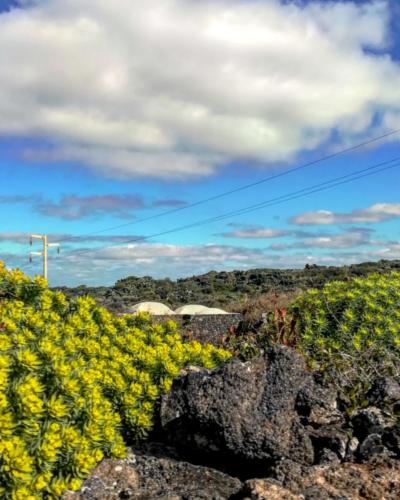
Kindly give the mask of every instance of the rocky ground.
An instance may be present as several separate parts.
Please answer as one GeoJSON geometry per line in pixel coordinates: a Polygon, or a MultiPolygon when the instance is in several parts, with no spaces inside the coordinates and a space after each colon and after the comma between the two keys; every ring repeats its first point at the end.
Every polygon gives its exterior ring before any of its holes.
{"type": "Polygon", "coordinates": [[[325,385],[307,370],[303,360],[292,348],[278,347],[269,350],[264,356],[244,363],[234,360],[215,370],[189,369],[175,381],[171,393],[162,400],[159,426],[151,441],[131,449],[128,459],[120,461],[106,460],[95,470],[79,492],[64,494],[63,500],[98,499],[166,499],[171,500],[222,499],[264,499],[351,500],[356,499],[387,500],[400,498],[400,426],[395,416],[400,410],[400,386],[394,379],[378,378],[367,395],[368,406],[349,415],[340,409],[336,388],[325,385]]]}

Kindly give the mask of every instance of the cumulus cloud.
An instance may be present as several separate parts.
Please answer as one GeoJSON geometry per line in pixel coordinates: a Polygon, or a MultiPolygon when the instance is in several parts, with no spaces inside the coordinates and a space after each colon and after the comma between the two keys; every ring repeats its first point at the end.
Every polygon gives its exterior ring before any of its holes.
{"type": "Polygon", "coordinates": [[[390,10],[386,1],[356,2],[298,2],[227,0],[153,0],[147,3],[136,0],[33,0],[24,7],[0,14],[0,135],[45,137],[49,147],[35,147],[25,152],[26,159],[59,162],[80,162],[110,177],[147,176],[183,178],[212,174],[220,166],[240,157],[265,163],[290,160],[300,151],[316,147],[330,139],[333,130],[340,143],[368,136],[375,127],[377,116],[381,117],[380,130],[385,130],[398,119],[400,112],[400,65],[389,57],[390,10]]]}
{"type": "Polygon", "coordinates": [[[400,203],[377,203],[372,206],[368,209],[367,210],[372,213],[375,213],[383,215],[390,217],[396,217],[400,216],[400,203]]]}
{"type": "Polygon", "coordinates": [[[400,204],[394,203],[377,203],[365,209],[359,209],[346,213],[337,213],[330,211],[322,210],[300,214],[289,219],[289,223],[300,225],[321,225],[344,224],[371,223],[381,222],[393,219],[400,216],[400,204]]]}

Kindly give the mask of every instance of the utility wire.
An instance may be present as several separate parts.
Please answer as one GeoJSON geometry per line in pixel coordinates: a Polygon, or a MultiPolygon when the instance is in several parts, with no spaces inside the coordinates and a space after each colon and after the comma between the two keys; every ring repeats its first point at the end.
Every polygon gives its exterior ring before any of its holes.
{"type": "MultiPolygon", "coordinates": [[[[167,210],[163,212],[129,222],[88,233],[81,236],[90,236],[99,234],[133,225],[152,220],[205,204],[210,202],[251,188],[262,184],[288,175],[292,173],[329,160],[364,147],[396,134],[400,133],[400,128],[384,134],[336,152],[279,173],[263,178],[251,183],[243,185],[233,189],[182,206],[167,210]]],[[[59,240],[60,244],[68,241],[72,241],[75,237],[70,237],[59,240]]]]}
{"type": "Polygon", "coordinates": [[[355,171],[352,173],[337,177],[331,179],[308,187],[255,204],[236,210],[188,224],[146,236],[139,237],[103,247],[91,249],[84,249],[73,252],[73,256],[91,253],[113,247],[144,241],[169,234],[223,220],[252,212],[264,208],[307,196],[314,193],[324,191],[359,179],[377,174],[400,166],[400,156],[393,159],[370,166],[366,168],[355,171]]]}

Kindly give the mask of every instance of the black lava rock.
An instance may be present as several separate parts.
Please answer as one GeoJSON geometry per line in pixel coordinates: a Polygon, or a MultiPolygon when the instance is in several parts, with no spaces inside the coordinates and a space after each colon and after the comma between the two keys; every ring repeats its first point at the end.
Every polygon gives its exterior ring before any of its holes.
{"type": "Polygon", "coordinates": [[[244,465],[254,469],[255,464],[261,468],[269,467],[281,458],[288,458],[301,464],[311,465],[314,461],[314,449],[309,430],[309,424],[319,426],[338,419],[335,399],[336,392],[318,385],[306,368],[303,358],[292,349],[280,346],[269,349],[263,356],[244,363],[234,360],[213,371],[203,371],[196,373],[188,373],[175,381],[170,394],[164,397],[161,408],[161,422],[165,435],[182,447],[215,456],[220,455],[226,463],[236,464],[240,468],[244,465]]]}

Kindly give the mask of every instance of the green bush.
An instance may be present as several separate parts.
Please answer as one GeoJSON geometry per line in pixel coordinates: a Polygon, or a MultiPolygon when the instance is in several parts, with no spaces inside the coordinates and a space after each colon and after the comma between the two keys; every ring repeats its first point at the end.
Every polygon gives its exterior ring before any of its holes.
{"type": "Polygon", "coordinates": [[[183,343],[173,321],[161,325],[153,324],[147,315],[115,317],[103,308],[99,308],[91,297],[83,297],[69,302],[62,293],[50,291],[42,278],[31,280],[18,270],[8,272],[0,261],[0,498],[17,500],[34,500],[44,498],[56,498],[66,489],[79,489],[82,480],[103,457],[123,457],[125,453],[124,435],[143,436],[151,427],[158,398],[170,388],[174,377],[188,364],[195,364],[211,368],[228,358],[231,354],[211,346],[203,346],[196,342],[183,343]]]}
{"type": "Polygon", "coordinates": [[[368,277],[326,284],[322,290],[308,290],[294,302],[290,308],[296,319],[298,336],[298,348],[309,358],[312,368],[324,370],[334,366],[341,377],[337,382],[352,389],[354,397],[368,386],[372,378],[381,375],[399,375],[400,363],[400,272],[392,272],[384,275],[372,274],[368,277]]]}

